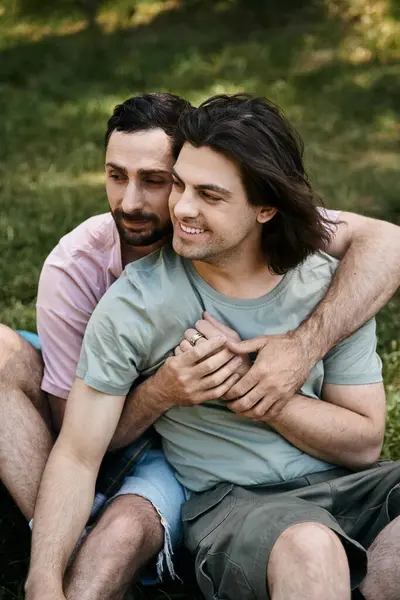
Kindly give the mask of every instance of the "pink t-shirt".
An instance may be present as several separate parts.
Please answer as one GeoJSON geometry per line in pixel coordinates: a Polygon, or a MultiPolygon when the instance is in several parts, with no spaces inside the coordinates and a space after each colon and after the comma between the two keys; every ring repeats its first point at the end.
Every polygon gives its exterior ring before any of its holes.
{"type": "Polygon", "coordinates": [[[37,329],[41,341],[44,364],[44,376],[42,382],[42,389],[49,393],[66,399],[74,380],[84,334],[89,319],[101,297],[122,272],[122,263],[119,237],[112,215],[108,213],[91,217],[62,238],[58,244],[46,259],[40,276],[37,301],[37,329]]]}
{"type": "MultiPolygon", "coordinates": [[[[105,292],[122,273],[122,263],[119,236],[112,215],[108,213],[90,218],[62,238],[59,243],[46,259],[40,277],[37,302],[37,329],[41,341],[44,364],[44,375],[41,388],[46,392],[66,399],[74,380],[84,334],[89,319],[99,301],[105,292]]],[[[337,221],[339,213],[335,211],[327,211],[327,216],[333,221],[337,221]]]]}

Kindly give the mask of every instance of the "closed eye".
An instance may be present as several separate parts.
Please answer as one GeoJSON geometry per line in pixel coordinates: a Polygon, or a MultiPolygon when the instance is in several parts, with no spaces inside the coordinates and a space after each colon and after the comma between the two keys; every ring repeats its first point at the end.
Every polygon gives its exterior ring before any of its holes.
{"type": "Polygon", "coordinates": [[[221,200],[221,198],[203,190],[199,193],[207,200],[212,201],[217,201],[221,200]]]}
{"type": "Polygon", "coordinates": [[[146,183],[150,184],[151,185],[162,185],[169,184],[170,182],[164,179],[155,179],[149,178],[151,179],[146,179],[146,183]]]}
{"type": "Polygon", "coordinates": [[[115,181],[120,181],[126,178],[122,174],[115,172],[110,172],[109,175],[109,177],[115,181]]]}

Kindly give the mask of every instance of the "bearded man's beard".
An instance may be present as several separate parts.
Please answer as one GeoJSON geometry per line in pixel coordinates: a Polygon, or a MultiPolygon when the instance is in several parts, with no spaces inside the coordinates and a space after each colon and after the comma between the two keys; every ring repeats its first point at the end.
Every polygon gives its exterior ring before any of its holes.
{"type": "Polygon", "coordinates": [[[171,222],[163,226],[158,215],[151,213],[147,213],[139,210],[128,214],[117,207],[112,213],[121,241],[133,246],[150,246],[171,235],[173,230],[171,222]],[[142,231],[139,229],[135,230],[135,224],[148,223],[148,226],[142,231]],[[129,224],[133,224],[130,229],[129,224]]]}

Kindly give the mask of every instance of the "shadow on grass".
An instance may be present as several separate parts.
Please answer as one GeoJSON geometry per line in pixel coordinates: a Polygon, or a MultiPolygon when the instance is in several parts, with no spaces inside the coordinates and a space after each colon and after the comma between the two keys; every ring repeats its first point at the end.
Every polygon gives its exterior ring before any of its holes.
{"type": "Polygon", "coordinates": [[[0,596],[0,600],[10,600],[15,597],[19,598],[23,598],[23,583],[28,563],[28,557],[30,538],[29,529],[26,522],[18,511],[14,506],[10,497],[0,483],[0,596]]]}

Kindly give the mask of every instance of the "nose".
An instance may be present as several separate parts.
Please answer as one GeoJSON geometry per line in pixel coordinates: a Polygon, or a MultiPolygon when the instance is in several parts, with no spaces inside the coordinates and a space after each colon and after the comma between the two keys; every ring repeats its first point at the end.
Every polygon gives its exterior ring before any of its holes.
{"type": "Polygon", "coordinates": [[[190,190],[186,190],[179,198],[175,204],[173,211],[176,218],[180,220],[198,218],[199,212],[196,200],[191,193],[190,190]]]}
{"type": "Polygon", "coordinates": [[[143,192],[140,187],[136,186],[134,181],[129,182],[125,189],[121,207],[125,213],[131,213],[137,210],[143,209],[144,199],[143,192]]]}

